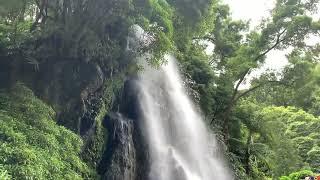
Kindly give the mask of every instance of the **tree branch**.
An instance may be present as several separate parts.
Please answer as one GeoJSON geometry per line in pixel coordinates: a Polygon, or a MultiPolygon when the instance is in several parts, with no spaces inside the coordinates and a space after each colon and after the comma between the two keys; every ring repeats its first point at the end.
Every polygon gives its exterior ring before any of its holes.
{"type": "Polygon", "coordinates": [[[212,42],[213,43],[217,41],[213,38],[215,37],[205,36],[203,37],[193,37],[192,40],[207,40],[212,42]]]}
{"type": "Polygon", "coordinates": [[[237,84],[236,85],[232,98],[233,96],[233,99],[236,95],[239,88],[239,87],[244,80],[247,75],[250,71],[251,68],[248,68],[240,77],[240,78],[237,84]]]}
{"type": "Polygon", "coordinates": [[[48,0],[35,0],[35,3],[39,10],[39,11],[36,16],[36,18],[30,29],[30,31],[31,31],[35,30],[37,25],[40,23],[39,21],[41,20],[41,23],[44,23],[47,17],[47,12],[48,0]]]}
{"type": "Polygon", "coordinates": [[[247,90],[242,93],[235,98],[235,102],[237,102],[240,98],[245,96],[251,92],[261,87],[262,86],[263,86],[269,83],[276,83],[280,85],[285,85],[285,86],[289,85],[281,81],[267,81],[262,83],[261,83],[255,86],[254,86],[247,90]]]}
{"type": "MultiPolygon", "coordinates": [[[[286,29],[284,29],[284,30],[280,32],[277,36],[277,38],[275,44],[270,47],[262,53],[257,56],[254,60],[254,61],[258,61],[259,59],[263,57],[268,53],[275,48],[282,42],[286,39],[283,38],[282,40],[281,37],[286,31],[286,29]]],[[[248,68],[240,77],[240,78],[237,84],[233,93],[232,99],[234,100],[236,98],[238,90],[239,87],[244,80],[248,73],[250,72],[251,68],[248,68]]]]}
{"type": "Polygon", "coordinates": [[[277,36],[277,38],[275,44],[270,47],[265,51],[257,56],[254,60],[256,61],[263,57],[264,56],[279,45],[279,44],[285,40],[286,39],[281,39],[281,37],[286,31],[286,29],[284,29],[284,30],[280,32],[277,36]]]}
{"type": "MultiPolygon", "coordinates": [[[[247,68],[240,76],[239,80],[237,83],[233,92],[232,97],[227,107],[227,111],[230,111],[236,102],[242,97],[257,89],[262,86],[266,84],[267,83],[260,84],[251,88],[248,90],[237,96],[239,88],[242,83],[245,79],[245,78],[249,73],[251,69],[252,68],[247,68]]],[[[288,30],[284,29],[283,31],[279,32],[277,36],[276,41],[272,46],[268,48],[263,52],[256,57],[255,56],[254,61],[258,61],[261,58],[268,54],[271,50],[275,49],[278,45],[284,41],[285,41],[285,38],[281,39],[282,35],[288,30]]],[[[278,81],[268,81],[270,84],[270,82],[274,82],[281,83],[278,81]]],[[[215,116],[210,123],[212,124],[215,118],[215,116]]],[[[230,112],[226,112],[228,113],[230,112]]]]}

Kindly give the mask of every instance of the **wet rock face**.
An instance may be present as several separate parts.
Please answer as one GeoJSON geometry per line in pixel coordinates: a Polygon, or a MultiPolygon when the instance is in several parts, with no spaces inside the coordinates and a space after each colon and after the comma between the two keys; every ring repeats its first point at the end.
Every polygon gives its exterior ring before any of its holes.
{"type": "Polygon", "coordinates": [[[124,87],[122,95],[118,100],[117,107],[117,113],[111,113],[104,119],[104,125],[108,130],[109,133],[107,149],[103,156],[98,169],[98,173],[103,176],[103,179],[110,180],[138,180],[147,179],[149,165],[148,158],[148,150],[144,134],[142,134],[139,115],[140,109],[137,96],[134,78],[126,81],[124,87]]]}
{"type": "Polygon", "coordinates": [[[136,171],[136,180],[148,179],[150,165],[149,160],[149,151],[147,143],[147,137],[143,130],[142,117],[142,113],[143,107],[140,107],[139,99],[138,95],[139,90],[137,86],[137,77],[132,76],[125,82],[122,96],[120,102],[120,112],[126,117],[133,120],[134,131],[133,132],[133,140],[134,146],[136,150],[136,156],[135,156],[137,164],[136,171]]]}
{"type": "Polygon", "coordinates": [[[110,180],[132,180],[136,179],[136,169],[137,165],[136,158],[136,150],[134,145],[133,134],[134,128],[133,121],[124,117],[118,113],[110,113],[106,119],[106,124],[108,131],[109,129],[109,134],[107,150],[105,153],[105,159],[100,165],[100,170],[102,174],[104,170],[104,174],[103,179],[110,180]]]}

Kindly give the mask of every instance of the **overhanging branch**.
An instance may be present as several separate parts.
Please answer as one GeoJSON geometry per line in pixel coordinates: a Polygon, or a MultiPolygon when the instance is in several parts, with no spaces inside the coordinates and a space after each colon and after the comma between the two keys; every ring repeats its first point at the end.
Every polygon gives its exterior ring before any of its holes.
{"type": "Polygon", "coordinates": [[[281,39],[282,35],[286,32],[286,29],[284,29],[284,30],[280,32],[277,36],[277,38],[275,44],[270,47],[265,51],[257,56],[254,60],[257,61],[261,58],[263,57],[268,53],[275,48],[282,42],[286,39],[282,38],[284,39],[281,39]]]}
{"type": "MultiPolygon", "coordinates": [[[[281,40],[282,35],[286,32],[286,29],[284,29],[284,30],[280,32],[277,36],[276,42],[270,47],[266,50],[260,54],[255,58],[254,57],[254,61],[258,61],[259,59],[263,57],[267,54],[272,50],[276,48],[279,44],[285,40],[285,38],[282,38],[281,40]]],[[[234,100],[236,98],[239,87],[241,85],[245,78],[248,74],[250,72],[251,68],[248,68],[240,77],[240,78],[236,86],[232,97],[233,97],[232,99],[234,100]]]]}
{"type": "Polygon", "coordinates": [[[267,81],[262,83],[261,83],[255,86],[254,86],[238,95],[235,99],[235,102],[237,102],[240,98],[245,96],[249,94],[249,93],[254,91],[259,88],[265,85],[270,83],[274,83],[280,85],[288,86],[289,85],[281,81],[267,81]]]}
{"type": "Polygon", "coordinates": [[[216,41],[213,37],[208,36],[204,36],[202,37],[195,37],[191,39],[196,40],[207,40],[213,43],[216,41]]]}

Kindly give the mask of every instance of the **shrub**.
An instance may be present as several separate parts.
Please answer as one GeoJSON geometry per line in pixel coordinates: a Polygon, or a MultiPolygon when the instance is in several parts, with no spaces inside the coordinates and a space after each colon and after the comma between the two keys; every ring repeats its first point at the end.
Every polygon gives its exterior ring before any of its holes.
{"type": "Polygon", "coordinates": [[[313,172],[309,170],[302,170],[302,171],[291,173],[289,176],[290,180],[300,180],[301,178],[305,178],[307,176],[312,176],[313,174],[313,172]]]}
{"type": "Polygon", "coordinates": [[[53,119],[55,115],[53,110],[34,95],[31,90],[20,84],[13,88],[10,92],[0,91],[0,164],[3,165],[0,172],[1,175],[8,177],[8,173],[15,179],[81,179],[90,175],[89,167],[78,157],[81,150],[82,142],[81,138],[72,132],[61,126],[57,125],[53,119]]]}

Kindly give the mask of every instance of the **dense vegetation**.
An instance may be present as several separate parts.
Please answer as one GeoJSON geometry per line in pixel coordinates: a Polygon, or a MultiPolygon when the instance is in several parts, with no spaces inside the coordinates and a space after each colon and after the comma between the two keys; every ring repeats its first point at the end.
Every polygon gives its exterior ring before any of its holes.
{"type": "Polygon", "coordinates": [[[40,100],[35,97],[31,90],[21,85],[18,85],[9,92],[0,92],[0,105],[1,109],[0,114],[1,119],[0,130],[1,143],[0,148],[1,179],[9,179],[10,176],[17,178],[22,177],[26,179],[79,179],[90,176],[90,170],[86,164],[80,159],[80,154],[82,143],[81,138],[69,130],[56,124],[53,120],[54,115],[54,111],[40,100]]]}
{"type": "MultiPolygon", "coordinates": [[[[98,176],[94,170],[99,171],[99,163],[102,159],[108,137],[107,130],[102,124],[102,120],[112,106],[117,106],[116,97],[127,77],[136,73],[140,69],[133,58],[147,52],[153,55],[147,61],[156,67],[165,62],[164,55],[171,52],[179,59],[192,95],[199,104],[207,120],[207,125],[216,132],[227,153],[230,163],[238,179],[271,179],[294,180],[309,175],[320,173],[320,85],[319,44],[311,46],[305,44],[305,39],[311,35],[320,35],[320,21],[312,18],[312,14],[317,12],[318,0],[277,0],[269,18],[261,22],[260,26],[252,30],[249,22],[233,20],[230,14],[229,7],[219,0],[98,0],[0,0],[0,65],[4,64],[13,69],[9,74],[19,74],[20,70],[26,74],[0,77],[0,88],[5,87],[0,93],[0,179],[82,179],[98,176]],[[47,65],[60,69],[52,64],[59,62],[91,63],[99,67],[105,76],[101,95],[94,113],[94,130],[87,134],[82,132],[79,123],[75,123],[69,116],[55,116],[66,112],[71,112],[69,105],[50,100],[52,95],[39,93],[39,86],[34,86],[33,73],[39,72],[47,65]],[[267,72],[251,80],[249,89],[241,89],[241,84],[249,80],[250,73],[262,66],[268,54],[274,50],[284,50],[290,48],[294,50],[287,55],[289,63],[281,73],[267,72]],[[147,39],[134,48],[129,48],[133,25],[139,25],[147,39]],[[205,52],[208,43],[214,46],[213,52],[205,52]],[[32,66],[32,72],[28,74],[24,72],[26,66],[32,66]],[[23,81],[29,88],[20,84],[16,85],[16,81],[23,81]],[[40,98],[35,96],[32,91],[38,92],[40,98]],[[43,102],[48,102],[51,108],[43,102]],[[68,111],[62,110],[65,106],[68,111]]],[[[90,94],[83,90],[79,96],[79,102],[83,103],[90,94]]],[[[78,69],[69,76],[77,76],[78,69]]],[[[51,89],[46,87],[45,93],[51,89]]]]}

